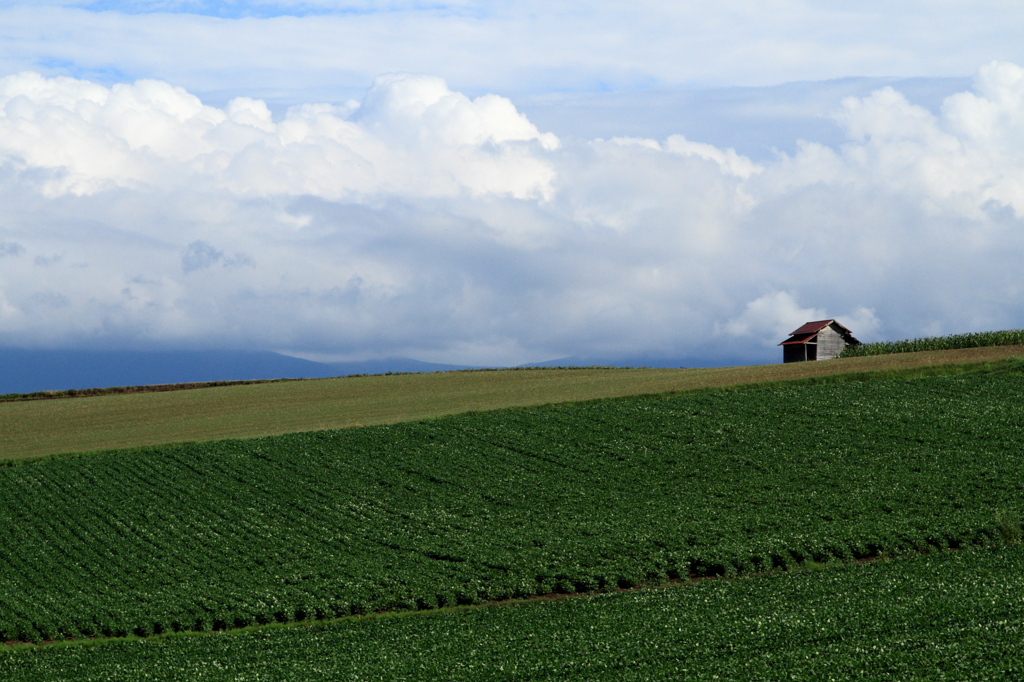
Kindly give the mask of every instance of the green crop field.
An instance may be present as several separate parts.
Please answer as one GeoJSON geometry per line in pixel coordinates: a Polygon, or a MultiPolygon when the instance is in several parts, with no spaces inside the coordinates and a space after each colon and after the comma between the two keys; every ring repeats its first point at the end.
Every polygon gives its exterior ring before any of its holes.
{"type": "Polygon", "coordinates": [[[414,613],[408,617],[358,620],[223,635],[191,636],[149,641],[110,642],[91,646],[52,646],[0,653],[0,678],[11,680],[62,680],[82,682],[117,680],[440,680],[605,680],[612,682],[635,680],[1007,680],[1024,678],[1020,649],[1024,634],[1024,549],[1018,547],[938,553],[890,561],[727,581],[718,581],[560,601],[483,607],[453,612],[414,613]]]}
{"type": "Polygon", "coordinates": [[[486,371],[364,377],[217,387],[167,392],[24,401],[0,402],[0,459],[6,459],[177,442],[238,438],[406,421],[469,411],[675,391],[689,391],[741,384],[813,378],[856,372],[890,372],[999,361],[1024,354],[1022,345],[846,359],[823,362],[710,369],[597,369],[486,371]]]}
{"type": "Polygon", "coordinates": [[[70,644],[0,648],[0,680],[233,679],[990,679],[1020,676],[1021,512],[1024,507],[1024,378],[1017,346],[869,357],[820,363],[713,370],[546,370],[368,377],[52,400],[0,403],[0,443],[8,460],[0,469],[0,640],[41,641],[74,637],[70,644]],[[32,460],[27,455],[185,439],[205,440],[32,460]],[[259,438],[208,441],[232,433],[277,433],[259,438]],[[533,600],[505,606],[477,606],[510,597],[533,600]],[[685,584],[693,576],[741,577],[685,584]],[[369,425],[309,433],[302,428],[369,425]],[[569,592],[553,602],[535,595],[569,592]],[[624,587],[670,585],[620,593],[624,587]],[[758,382],[742,391],[718,389],[758,382]]]}
{"type": "Polygon", "coordinates": [[[902,554],[1013,540],[1020,536],[1019,506],[1024,498],[1024,373],[1012,363],[1000,371],[910,380],[760,388],[737,392],[637,398],[458,415],[428,421],[210,443],[173,445],[15,464],[0,469],[0,640],[160,633],[338,616],[384,609],[419,609],[552,592],[606,590],[696,573],[732,575],[888,553],[902,554]]]}

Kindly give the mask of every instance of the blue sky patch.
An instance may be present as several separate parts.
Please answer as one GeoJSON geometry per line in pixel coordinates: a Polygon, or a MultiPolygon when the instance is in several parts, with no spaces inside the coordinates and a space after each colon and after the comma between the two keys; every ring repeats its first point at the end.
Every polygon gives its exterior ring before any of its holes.
{"type": "Polygon", "coordinates": [[[285,3],[263,2],[236,2],[229,0],[211,1],[207,0],[191,1],[157,0],[138,2],[119,0],[102,0],[98,2],[86,2],[81,7],[89,11],[98,12],[110,11],[128,14],[170,13],[217,17],[226,19],[322,16],[353,16],[378,14],[399,11],[419,11],[453,13],[462,13],[458,8],[445,3],[427,2],[408,2],[392,3],[370,2],[291,2],[285,3]]]}

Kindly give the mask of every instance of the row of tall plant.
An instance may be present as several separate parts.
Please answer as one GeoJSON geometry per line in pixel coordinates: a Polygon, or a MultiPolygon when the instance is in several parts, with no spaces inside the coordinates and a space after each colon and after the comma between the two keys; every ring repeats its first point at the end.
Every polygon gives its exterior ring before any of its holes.
{"type": "Polygon", "coordinates": [[[949,350],[969,348],[1012,345],[1024,345],[1024,330],[1009,330],[960,334],[934,337],[927,337],[894,341],[875,342],[846,347],[840,357],[844,358],[924,351],[949,350]]]}

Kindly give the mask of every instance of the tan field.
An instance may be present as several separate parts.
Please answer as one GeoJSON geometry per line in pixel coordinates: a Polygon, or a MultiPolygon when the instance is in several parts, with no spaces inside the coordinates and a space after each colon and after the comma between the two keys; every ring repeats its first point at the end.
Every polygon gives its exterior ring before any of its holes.
{"type": "Polygon", "coordinates": [[[936,351],[800,363],[704,369],[545,369],[478,371],[359,377],[199,388],[173,391],[10,402],[0,403],[0,460],[175,442],[247,437],[405,421],[465,412],[644,394],[694,391],[756,383],[805,379],[846,373],[903,371],[963,364],[990,363],[1024,355],[1024,345],[936,351]]]}

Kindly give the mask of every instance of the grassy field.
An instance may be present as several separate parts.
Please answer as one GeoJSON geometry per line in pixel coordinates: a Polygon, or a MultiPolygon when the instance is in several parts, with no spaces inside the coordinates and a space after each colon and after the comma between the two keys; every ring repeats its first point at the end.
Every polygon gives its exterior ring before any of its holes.
{"type": "Polygon", "coordinates": [[[461,681],[484,680],[522,681],[739,680],[971,680],[1022,679],[1020,644],[1024,635],[1024,548],[1017,546],[943,553],[903,559],[725,581],[718,580],[585,598],[466,608],[452,612],[416,612],[398,617],[373,618],[226,634],[188,635],[153,641],[122,641],[0,652],[0,678],[28,682],[99,682],[148,679],[216,682],[244,680],[461,681]]]}
{"type": "Polygon", "coordinates": [[[831,360],[826,362],[706,369],[619,369],[519,370],[376,376],[232,386],[166,392],[0,403],[0,460],[53,454],[188,441],[202,441],[398,422],[472,411],[674,391],[686,391],[753,383],[802,379],[856,372],[884,372],[967,363],[992,362],[1024,354],[1024,346],[1008,346],[831,360]]]}

